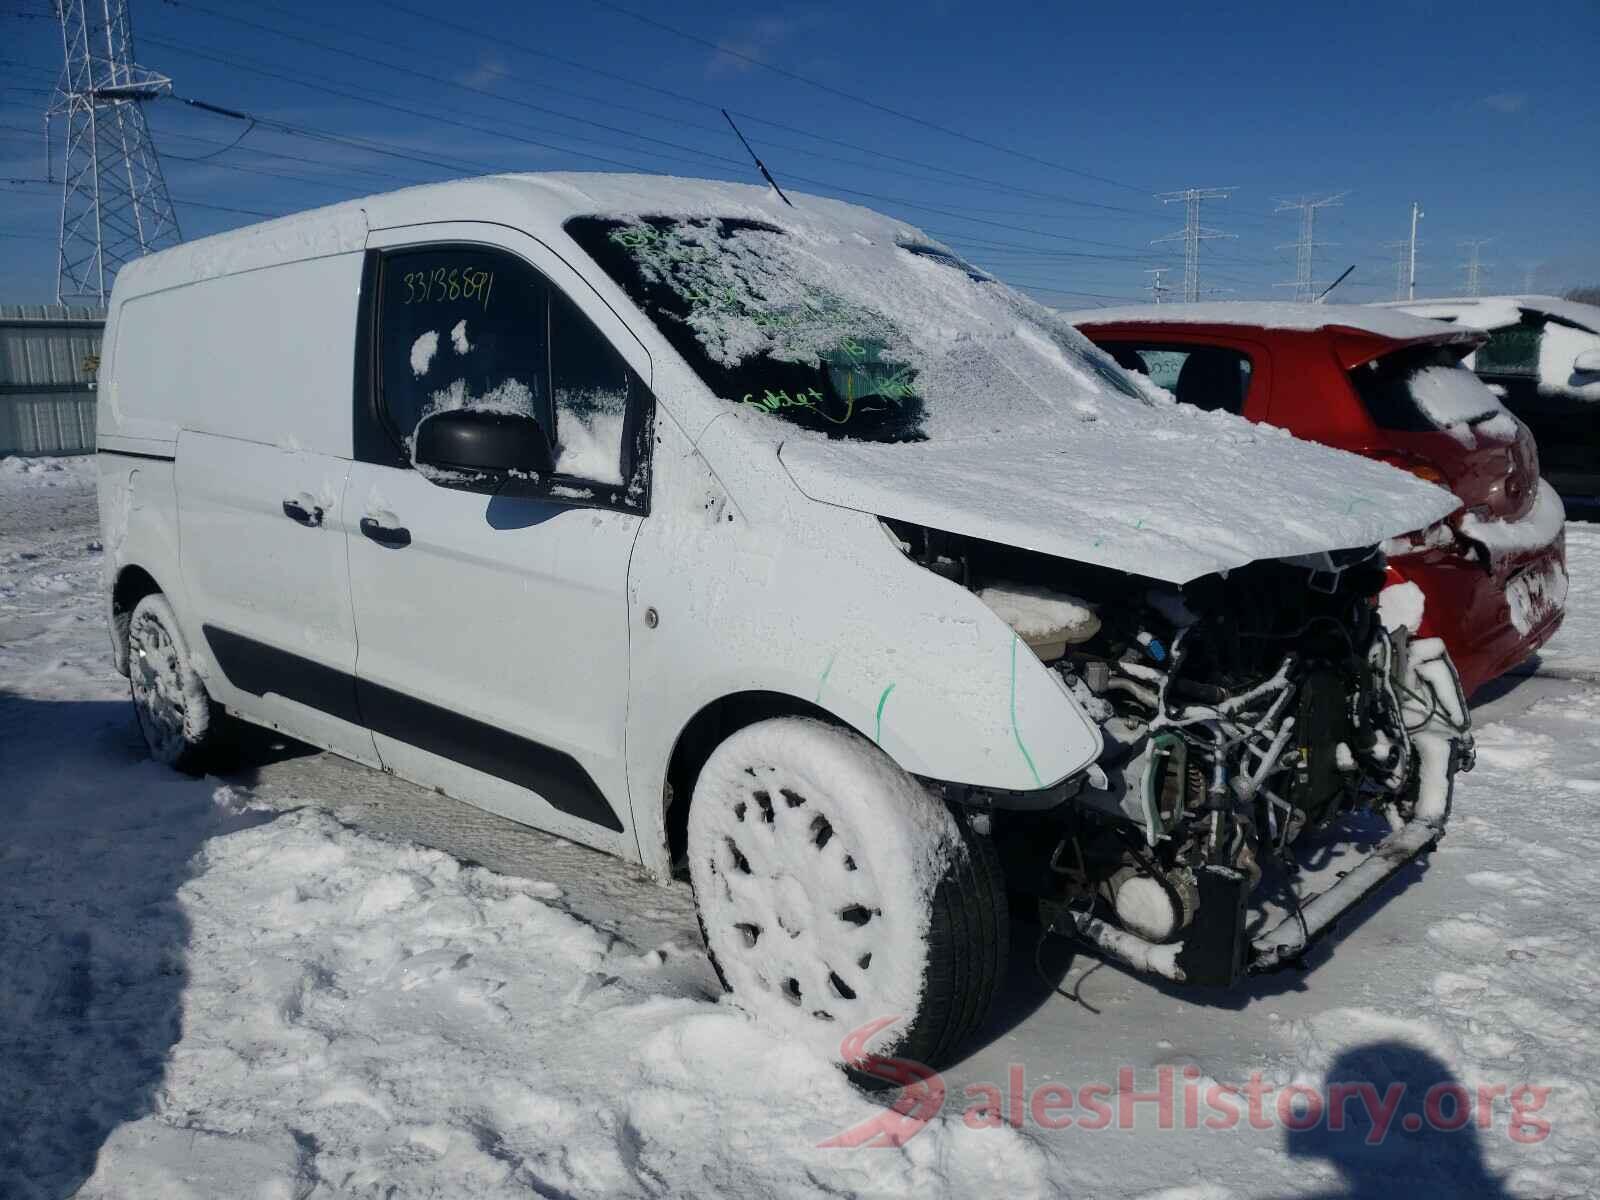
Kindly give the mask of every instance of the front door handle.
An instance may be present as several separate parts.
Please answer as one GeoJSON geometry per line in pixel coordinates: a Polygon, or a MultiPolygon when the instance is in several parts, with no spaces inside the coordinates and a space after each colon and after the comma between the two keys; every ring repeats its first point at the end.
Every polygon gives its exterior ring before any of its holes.
{"type": "Polygon", "coordinates": [[[304,499],[284,499],[282,503],[282,510],[285,516],[307,527],[318,527],[322,525],[325,513],[323,507],[313,504],[308,505],[304,499]]]}
{"type": "Polygon", "coordinates": [[[392,548],[403,548],[411,543],[411,535],[409,530],[403,527],[384,526],[371,517],[362,517],[358,526],[365,536],[381,545],[392,548]]]}

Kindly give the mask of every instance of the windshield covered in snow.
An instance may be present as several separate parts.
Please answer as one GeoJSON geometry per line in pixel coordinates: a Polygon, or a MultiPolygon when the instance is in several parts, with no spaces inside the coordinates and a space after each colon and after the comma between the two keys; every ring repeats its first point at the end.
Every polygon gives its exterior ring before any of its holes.
{"type": "Polygon", "coordinates": [[[1117,365],[1045,309],[993,280],[942,246],[909,237],[886,245],[851,230],[784,229],[751,219],[652,217],[627,219],[584,217],[568,221],[565,228],[656,325],[717,397],[830,437],[879,442],[938,440],[1060,422],[1064,418],[1095,419],[1095,398],[1111,389],[1131,399],[1144,396],[1117,365]]]}

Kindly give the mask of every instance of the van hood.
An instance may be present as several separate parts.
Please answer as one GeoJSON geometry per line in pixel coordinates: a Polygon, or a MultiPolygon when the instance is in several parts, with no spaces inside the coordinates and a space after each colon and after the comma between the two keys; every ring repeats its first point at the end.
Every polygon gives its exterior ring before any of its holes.
{"type": "Polygon", "coordinates": [[[1250,425],[1233,416],[1172,405],[1167,420],[1120,428],[1108,422],[982,438],[891,444],[805,438],[787,439],[779,449],[779,459],[803,494],[820,502],[1177,584],[1251,562],[1367,546],[1435,523],[1459,506],[1452,493],[1384,464],[1294,438],[1275,427],[1250,425]]]}

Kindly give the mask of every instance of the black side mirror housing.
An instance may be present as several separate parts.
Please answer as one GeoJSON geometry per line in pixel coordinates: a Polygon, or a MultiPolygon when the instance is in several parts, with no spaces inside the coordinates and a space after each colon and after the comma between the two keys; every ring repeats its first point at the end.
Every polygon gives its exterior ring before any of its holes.
{"type": "Polygon", "coordinates": [[[548,436],[539,421],[530,415],[469,409],[451,409],[426,416],[416,427],[413,461],[436,485],[489,494],[521,490],[521,484],[537,485],[554,472],[556,458],[548,436]]]}

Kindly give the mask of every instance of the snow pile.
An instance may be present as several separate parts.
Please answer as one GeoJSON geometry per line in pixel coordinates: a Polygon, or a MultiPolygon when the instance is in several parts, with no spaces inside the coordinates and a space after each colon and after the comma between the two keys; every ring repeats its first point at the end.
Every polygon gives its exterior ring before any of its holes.
{"type": "Polygon", "coordinates": [[[1539,652],[1537,658],[1519,669],[1525,672],[1547,674],[1555,677],[1600,682],[1600,606],[1590,602],[1592,589],[1586,582],[1600,577],[1600,525],[1573,522],[1565,528],[1566,573],[1572,583],[1567,599],[1567,609],[1561,628],[1539,652]]]}
{"type": "MultiPolygon", "coordinates": [[[[567,910],[560,887],[463,866],[445,854],[367,837],[310,808],[266,820],[222,788],[218,809],[206,802],[206,784],[172,785],[161,825],[134,828],[141,840],[166,827],[211,833],[194,875],[163,903],[168,923],[187,933],[163,938],[180,982],[170,1050],[147,1112],[112,1128],[80,1196],[123,1200],[234,1195],[305,1195],[320,1186],[344,1195],[423,1196],[653,1195],[661,1189],[778,1196],[820,1186],[864,1191],[1043,1186],[1038,1154],[1013,1136],[974,1133],[954,1123],[932,1127],[903,1151],[854,1154],[818,1149],[819,1142],[878,1113],[821,1055],[767,1032],[735,1009],[663,988],[663,965],[690,951],[674,944],[640,951],[567,910]]],[[[130,914],[125,939],[99,952],[137,956],[150,941],[130,914]]],[[[129,1011],[108,999],[83,1011],[88,1024],[129,1011]]]]}
{"type": "Polygon", "coordinates": [[[1403,628],[1408,630],[1414,635],[1420,629],[1425,609],[1425,595],[1416,583],[1408,581],[1383,588],[1379,595],[1379,614],[1385,629],[1393,633],[1403,628]]]}
{"type": "Polygon", "coordinates": [[[528,385],[519,380],[508,378],[482,394],[472,394],[465,379],[457,379],[446,387],[433,392],[417,424],[438,413],[449,411],[471,411],[497,414],[536,417],[533,394],[528,385]]]}
{"type": "Polygon", "coordinates": [[[1600,373],[1577,373],[1574,369],[1575,360],[1580,353],[1600,349],[1600,335],[1551,321],[1544,326],[1540,344],[1539,367],[1539,391],[1544,394],[1578,398],[1582,400],[1600,402],[1600,373]]]}
{"type": "Polygon", "coordinates": [[[627,389],[575,388],[557,387],[554,399],[558,445],[556,471],[562,474],[610,484],[622,484],[623,439],[627,414],[628,394],[627,389]]]}
{"type": "Polygon", "coordinates": [[[420,378],[427,373],[437,352],[440,338],[437,331],[430,330],[422,333],[414,341],[409,354],[409,362],[415,377],[420,378]]]}
{"type": "Polygon", "coordinates": [[[556,473],[606,483],[621,484],[621,444],[625,421],[625,414],[595,413],[587,417],[563,412],[558,422],[559,444],[556,473]]]}
{"type": "Polygon", "coordinates": [[[986,586],[977,593],[979,598],[1026,641],[1054,641],[1079,642],[1089,640],[1099,629],[1102,623],[1087,602],[1067,594],[1023,584],[1005,583],[986,586]]]}
{"type": "Polygon", "coordinates": [[[1437,426],[1468,446],[1476,444],[1471,427],[1473,422],[1503,415],[1504,411],[1498,400],[1473,373],[1460,366],[1429,365],[1418,370],[1409,378],[1409,392],[1421,412],[1437,426]]]}

